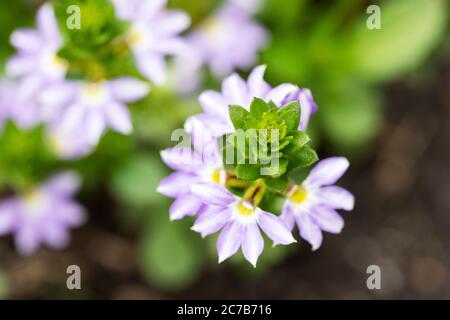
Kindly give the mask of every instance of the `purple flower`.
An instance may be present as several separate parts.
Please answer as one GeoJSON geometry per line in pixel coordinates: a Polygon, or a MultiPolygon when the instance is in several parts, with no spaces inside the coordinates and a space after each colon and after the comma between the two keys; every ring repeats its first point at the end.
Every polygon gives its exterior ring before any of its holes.
{"type": "Polygon", "coordinates": [[[17,248],[21,254],[30,254],[36,250],[43,243],[55,249],[63,249],[68,243],[70,238],[69,229],[80,226],[85,221],[85,213],[82,207],[71,199],[76,191],[79,189],[80,182],[78,176],[70,172],[65,172],[57,175],[50,179],[42,185],[26,194],[7,199],[0,203],[0,235],[14,234],[17,248]]]}
{"type": "Polygon", "coordinates": [[[194,183],[207,183],[224,185],[227,178],[227,173],[224,169],[220,152],[213,136],[208,131],[200,121],[193,119],[188,130],[193,143],[194,149],[179,146],[167,149],[161,152],[161,157],[166,164],[175,171],[160,182],[157,191],[167,196],[175,199],[169,210],[171,220],[175,220],[180,219],[186,216],[192,216],[196,214],[203,205],[202,201],[192,193],[189,186],[194,183]]]}
{"type": "Polygon", "coordinates": [[[253,21],[247,12],[240,7],[232,4],[226,4],[213,16],[208,19],[188,36],[188,40],[191,45],[198,53],[204,63],[209,65],[214,73],[218,76],[222,77],[230,73],[237,68],[245,69],[251,67],[257,60],[257,53],[260,48],[264,46],[268,38],[266,30],[260,25],[253,21]]]}
{"type": "Polygon", "coordinates": [[[306,117],[301,124],[308,123],[308,116],[316,106],[313,102],[309,90],[301,89],[294,85],[289,83],[285,83],[273,88],[264,81],[263,77],[265,72],[266,66],[262,65],[255,68],[251,73],[246,82],[236,73],[224,79],[221,92],[210,90],[205,91],[200,95],[199,100],[204,112],[202,114],[193,116],[187,120],[187,125],[194,118],[203,122],[213,133],[216,137],[229,133],[234,132],[234,128],[228,114],[228,109],[229,105],[240,105],[248,110],[254,97],[259,97],[267,102],[272,101],[280,108],[284,103],[296,99],[300,100],[302,112],[306,117]]]}
{"type": "Polygon", "coordinates": [[[42,107],[38,105],[34,99],[36,94],[45,86],[50,83],[64,79],[68,66],[67,62],[57,56],[57,52],[61,48],[63,43],[59,31],[55,15],[51,4],[43,4],[37,12],[37,30],[31,29],[20,29],[13,32],[11,36],[11,44],[17,49],[17,54],[8,60],[6,67],[7,76],[18,80],[14,90],[14,107],[11,116],[21,127],[30,127],[46,119],[47,114],[43,113],[42,107]]]}
{"type": "Polygon", "coordinates": [[[266,235],[276,243],[286,245],[296,242],[290,231],[286,227],[279,217],[264,211],[252,205],[252,203],[236,196],[223,187],[211,184],[195,184],[191,186],[191,191],[203,202],[208,205],[199,215],[192,228],[192,230],[200,233],[203,237],[214,233],[221,230],[217,244],[217,249],[220,263],[236,253],[241,247],[245,258],[255,267],[258,259],[264,248],[264,241],[260,232],[261,228],[266,235]]]}
{"type": "Polygon", "coordinates": [[[80,140],[86,138],[86,142],[94,146],[97,144],[104,131],[109,127],[118,132],[125,134],[129,134],[132,130],[132,125],[131,118],[126,103],[135,101],[147,95],[149,88],[147,84],[134,78],[123,77],[107,81],[95,82],[67,81],[56,83],[45,88],[39,96],[39,101],[44,105],[55,110],[61,110],[57,120],[55,132],[64,132],[63,136],[69,136],[75,134],[85,135],[85,137],[78,136],[80,140]]]}
{"type": "Polygon", "coordinates": [[[201,25],[191,32],[186,38],[187,47],[179,54],[175,60],[174,71],[174,81],[181,92],[185,93],[195,90],[201,82],[202,78],[202,65],[208,65],[216,76],[222,78],[230,73],[237,68],[248,69],[256,63],[258,50],[262,48],[267,42],[268,38],[266,30],[260,25],[253,21],[249,13],[242,7],[234,3],[228,3],[219,9],[214,15],[209,18],[201,25]]]}
{"type": "Polygon", "coordinates": [[[296,223],[299,229],[300,236],[312,245],[313,250],[318,249],[322,242],[322,231],[326,231],[332,233],[340,233],[344,225],[343,218],[334,210],[341,209],[348,211],[353,210],[355,200],[352,194],[347,190],[337,186],[333,185],[345,172],[349,165],[348,159],[341,157],[332,157],[320,161],[311,171],[309,175],[301,185],[294,185],[289,187],[286,200],[280,217],[291,231],[296,223]]]}
{"type": "Polygon", "coordinates": [[[127,41],[134,54],[139,71],[150,80],[157,84],[161,84],[165,82],[167,77],[165,58],[168,55],[178,54],[185,49],[184,41],[178,35],[190,25],[190,17],[183,12],[174,10],[164,10],[167,0],[113,0],[118,18],[130,21],[131,25],[130,29],[127,35],[127,41]]]}

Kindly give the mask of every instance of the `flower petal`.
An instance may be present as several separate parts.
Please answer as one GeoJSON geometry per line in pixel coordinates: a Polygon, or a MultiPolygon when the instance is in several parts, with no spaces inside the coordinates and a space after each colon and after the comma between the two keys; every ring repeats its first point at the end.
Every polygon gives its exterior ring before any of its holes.
{"type": "Polygon", "coordinates": [[[285,225],[280,218],[270,213],[263,211],[259,211],[258,224],[261,228],[267,235],[271,239],[278,244],[282,244],[286,245],[291,243],[296,242],[291,233],[285,225]]]}
{"type": "Polygon", "coordinates": [[[17,232],[15,236],[15,242],[18,252],[23,255],[28,255],[32,253],[38,249],[41,240],[39,235],[33,227],[29,224],[26,224],[20,228],[17,232]]]}
{"type": "Polygon", "coordinates": [[[243,226],[237,221],[229,221],[225,226],[221,232],[218,239],[217,244],[217,249],[219,258],[218,261],[220,263],[236,253],[241,245],[244,235],[245,231],[243,226]]]}
{"type": "Polygon", "coordinates": [[[172,10],[167,12],[160,18],[155,23],[156,27],[154,31],[155,32],[162,35],[175,35],[182,32],[189,27],[190,23],[190,17],[182,11],[172,10]]]}
{"type": "Polygon", "coordinates": [[[123,134],[130,134],[133,128],[132,126],[131,117],[128,109],[124,104],[112,102],[107,105],[106,111],[106,117],[108,122],[112,129],[123,134]]]}
{"type": "Polygon", "coordinates": [[[228,117],[228,106],[223,97],[220,93],[212,90],[208,90],[199,95],[199,102],[204,111],[205,112],[213,116],[228,117]]]}
{"type": "Polygon", "coordinates": [[[138,100],[146,96],[150,89],[148,84],[144,82],[134,78],[130,77],[122,77],[124,78],[115,79],[108,82],[108,85],[113,96],[118,100],[122,102],[133,102],[138,100]]]}
{"type": "Polygon", "coordinates": [[[323,206],[316,206],[311,209],[312,212],[310,216],[315,223],[323,230],[332,233],[337,234],[341,232],[344,225],[344,221],[342,217],[334,210],[330,208],[323,206]]]}
{"type": "Polygon", "coordinates": [[[270,90],[265,99],[267,101],[272,101],[277,105],[280,107],[284,99],[291,93],[295,91],[298,87],[292,84],[288,83],[284,83],[270,90]]]}
{"type": "Polygon", "coordinates": [[[1,203],[0,204],[0,235],[5,235],[9,233],[14,231],[15,224],[17,220],[18,215],[17,212],[17,201],[14,199],[9,199],[11,200],[6,200],[1,203]]]}
{"type": "Polygon", "coordinates": [[[168,148],[160,152],[161,156],[164,163],[172,169],[175,170],[190,172],[195,173],[201,168],[202,164],[202,160],[199,154],[190,148],[186,147],[176,146],[178,147],[168,148]]]}
{"type": "Polygon", "coordinates": [[[327,186],[319,189],[317,195],[320,200],[320,203],[335,209],[342,209],[347,211],[351,211],[354,207],[355,199],[352,193],[345,189],[338,186],[327,186]]]}
{"type": "Polygon", "coordinates": [[[224,79],[222,86],[222,93],[229,105],[233,104],[235,105],[239,105],[247,109],[249,108],[248,94],[246,82],[237,74],[235,73],[224,79]]]}
{"type": "Polygon", "coordinates": [[[349,166],[349,161],[344,157],[332,157],[319,161],[311,171],[308,177],[306,178],[305,183],[312,186],[317,186],[330,185],[335,183],[345,172],[349,166]]]}
{"type": "Polygon", "coordinates": [[[200,200],[207,204],[215,205],[224,206],[230,205],[232,202],[236,201],[236,196],[229,191],[225,188],[217,184],[209,183],[199,183],[193,184],[190,188],[191,192],[197,196],[200,200]]]}
{"type": "Polygon", "coordinates": [[[48,40],[56,41],[60,42],[60,36],[56,18],[53,7],[50,3],[47,3],[42,5],[39,9],[37,13],[37,25],[39,30],[44,36],[48,40]]]}
{"type": "Polygon", "coordinates": [[[249,223],[246,227],[245,236],[242,242],[242,251],[246,260],[249,261],[256,269],[256,264],[258,259],[262,252],[264,247],[264,241],[259,229],[258,225],[255,223],[249,223]]]}
{"type": "Polygon", "coordinates": [[[203,211],[199,213],[198,217],[195,222],[191,229],[196,232],[200,233],[202,237],[204,237],[214,233],[222,229],[225,224],[229,221],[231,214],[229,208],[225,208],[218,206],[208,206],[203,211]]]}
{"type": "Polygon", "coordinates": [[[285,201],[284,205],[283,206],[282,213],[279,217],[280,219],[291,232],[292,232],[293,229],[295,225],[295,218],[292,209],[291,204],[288,202],[290,201],[285,201]]]}
{"type": "Polygon", "coordinates": [[[266,65],[262,65],[255,67],[250,74],[248,78],[247,83],[249,91],[251,98],[258,97],[260,98],[264,96],[270,88],[270,87],[264,80],[264,74],[266,70],[266,65]]]}
{"type": "Polygon", "coordinates": [[[64,196],[71,196],[79,190],[81,184],[81,180],[79,175],[72,171],[67,171],[57,174],[52,177],[45,183],[44,187],[47,191],[58,194],[64,196]]]}
{"type": "Polygon", "coordinates": [[[300,236],[311,244],[313,250],[317,250],[321,246],[323,238],[321,230],[311,219],[308,214],[302,213],[303,214],[296,215],[296,219],[299,230],[300,236]]]}
{"type": "Polygon", "coordinates": [[[23,29],[18,29],[11,34],[10,40],[12,45],[18,50],[22,50],[28,53],[33,53],[41,48],[41,39],[38,34],[35,30],[23,29]]]}
{"type": "Polygon", "coordinates": [[[199,178],[191,174],[184,172],[174,172],[161,180],[157,189],[158,192],[168,197],[176,197],[181,194],[188,193],[190,188],[190,184],[197,182],[199,182],[199,178]]]}
{"type": "Polygon", "coordinates": [[[144,76],[158,85],[162,85],[166,82],[167,78],[166,64],[163,56],[158,54],[147,53],[143,53],[138,53],[134,56],[136,56],[136,60],[137,66],[139,70],[144,76]]]}
{"type": "Polygon", "coordinates": [[[170,217],[171,220],[178,220],[183,218],[186,216],[191,216],[196,215],[202,204],[196,197],[189,193],[182,195],[178,196],[172,204],[169,209],[170,217]]]}

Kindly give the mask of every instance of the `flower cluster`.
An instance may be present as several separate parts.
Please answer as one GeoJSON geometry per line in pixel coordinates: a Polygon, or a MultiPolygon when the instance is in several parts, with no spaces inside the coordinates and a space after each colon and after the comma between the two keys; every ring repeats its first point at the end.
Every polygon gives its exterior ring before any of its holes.
{"type": "Polygon", "coordinates": [[[192,147],[178,146],[164,150],[161,154],[163,161],[175,171],[159,183],[158,192],[175,199],[169,210],[172,221],[187,216],[197,216],[192,229],[204,237],[220,231],[217,246],[219,263],[233,255],[241,248],[245,258],[255,267],[264,245],[260,229],[276,244],[288,245],[295,241],[291,233],[296,222],[301,236],[311,244],[314,250],[320,247],[322,240],[322,231],[340,233],[344,221],[335,209],[353,210],[354,199],[351,193],[344,189],[333,185],[344,173],[350,165],[345,158],[339,157],[324,159],[317,163],[306,178],[300,179],[294,176],[300,172],[304,176],[308,173],[308,169],[317,159],[316,153],[308,144],[310,139],[305,131],[310,117],[318,109],[309,90],[286,83],[273,88],[263,80],[265,65],[254,68],[246,81],[236,74],[227,77],[222,84],[222,92],[206,91],[200,95],[199,100],[204,112],[191,117],[186,121],[185,128],[192,142],[192,147]],[[279,216],[264,209],[264,201],[270,194],[285,199],[279,216]],[[263,159],[276,160],[276,169],[270,170],[263,159]],[[242,133],[243,143],[239,146],[235,139],[238,131],[242,133]],[[231,163],[226,154],[232,150],[231,163]],[[241,155],[241,162],[235,159],[241,155]],[[253,140],[249,133],[254,132],[253,140]],[[276,136],[276,145],[272,140],[276,136]]]}

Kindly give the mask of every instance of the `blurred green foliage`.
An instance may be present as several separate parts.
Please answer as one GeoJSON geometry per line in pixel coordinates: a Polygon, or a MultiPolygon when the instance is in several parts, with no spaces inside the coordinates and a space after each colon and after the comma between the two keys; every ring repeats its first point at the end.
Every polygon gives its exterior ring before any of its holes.
{"type": "MultiPolygon", "coordinates": [[[[260,62],[268,65],[266,79],[273,85],[284,82],[292,82],[311,89],[320,109],[312,119],[310,131],[314,145],[319,141],[325,141],[340,153],[349,156],[360,154],[368,150],[382,123],[383,115],[383,97],[378,87],[414,71],[429,58],[430,54],[439,44],[448,30],[448,0],[410,0],[380,1],[382,30],[370,30],[366,27],[368,2],[353,0],[334,1],[290,0],[266,0],[256,18],[267,27],[271,35],[271,43],[262,53],[260,62]]],[[[132,219],[134,228],[140,231],[139,248],[142,272],[151,284],[167,290],[178,290],[191,283],[201,274],[203,265],[209,262],[212,267],[217,267],[214,237],[204,241],[189,229],[193,219],[170,222],[168,216],[168,200],[155,191],[159,180],[169,172],[159,159],[159,150],[172,144],[169,138],[172,130],[181,126],[186,117],[200,111],[196,93],[190,96],[180,96],[169,86],[158,88],[154,86],[148,97],[130,107],[136,131],[129,137],[109,132],[102,140],[95,153],[79,161],[63,162],[56,160],[43,138],[43,127],[22,132],[11,124],[6,125],[0,138],[0,189],[22,190],[40,181],[56,169],[75,168],[82,174],[84,181],[84,192],[93,195],[95,190],[106,186],[118,204],[120,227],[125,227],[132,219]]],[[[124,75],[138,76],[132,56],[120,39],[128,24],[115,19],[112,7],[107,0],[54,0],[60,24],[66,43],[60,54],[71,62],[70,77],[94,79],[124,75]],[[65,28],[66,6],[78,3],[82,9],[83,28],[79,31],[69,31],[65,28]]],[[[4,61],[13,51],[7,43],[10,34],[15,28],[33,25],[34,13],[39,1],[0,1],[0,72],[4,70],[4,61]]],[[[184,9],[190,14],[194,25],[201,23],[222,1],[216,0],[170,0],[170,7],[184,9]]],[[[280,246],[264,251],[258,266],[258,274],[264,273],[267,268],[281,260],[291,250],[280,246]]],[[[267,209],[279,208],[279,199],[275,197],[261,204],[267,209]]],[[[219,89],[221,81],[209,79],[203,88],[219,89]]],[[[242,257],[238,255],[231,260],[242,270],[242,257]]],[[[307,172],[300,171],[295,173],[300,181],[307,172]]],[[[0,297],[3,289],[0,273],[0,297]]]]}

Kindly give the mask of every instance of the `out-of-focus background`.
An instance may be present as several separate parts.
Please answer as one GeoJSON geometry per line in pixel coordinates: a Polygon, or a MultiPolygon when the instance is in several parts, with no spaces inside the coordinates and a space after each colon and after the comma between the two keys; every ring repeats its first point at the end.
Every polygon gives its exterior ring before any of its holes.
{"type": "MultiPolygon", "coordinates": [[[[204,240],[189,229],[193,219],[169,222],[168,207],[171,201],[156,192],[159,180],[170,172],[159,159],[159,150],[171,145],[170,136],[173,129],[181,127],[186,117],[200,111],[196,96],[203,89],[218,89],[221,81],[208,75],[203,85],[195,92],[183,95],[165,87],[156,89],[144,100],[132,106],[135,131],[130,138],[108,132],[93,155],[67,165],[80,171],[85,181],[78,200],[87,208],[89,219],[87,224],[73,232],[71,245],[61,252],[43,248],[29,257],[17,255],[11,237],[0,237],[0,298],[9,298],[156,299],[163,298],[253,298],[300,299],[304,298],[345,299],[450,298],[450,112],[450,62],[449,3],[443,0],[333,1],[289,0],[261,0],[260,8],[252,17],[267,28],[271,40],[260,52],[259,62],[267,65],[266,80],[272,84],[291,82],[311,89],[320,110],[313,118],[309,129],[321,158],[338,154],[349,158],[352,166],[340,183],[356,195],[356,209],[343,215],[347,224],[340,235],[326,234],[322,247],[314,253],[304,240],[288,248],[268,248],[263,254],[256,270],[238,257],[218,265],[213,240],[204,240]],[[72,264],[80,265],[82,272],[82,290],[68,290],[66,268],[72,264]],[[378,265],[381,269],[381,290],[369,290],[366,285],[368,265],[378,265]],[[369,30],[367,7],[376,3],[381,10],[381,29],[369,30]]],[[[4,70],[4,62],[14,52],[8,43],[11,32],[17,28],[33,26],[35,13],[42,1],[32,0],[4,1],[0,1],[0,73],[4,70]]],[[[39,134],[39,129],[18,133],[8,126],[0,143],[0,158],[7,159],[11,153],[20,158],[27,141],[39,134]]],[[[191,15],[195,27],[211,15],[222,2],[207,0],[169,0],[170,7],[183,9],[191,15]]],[[[0,160],[0,170],[12,170],[10,161],[0,160]]],[[[242,70],[241,75],[247,76],[249,70],[242,70]]]]}

